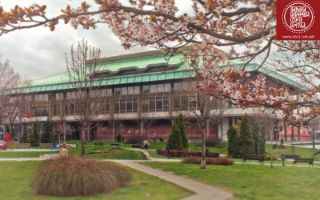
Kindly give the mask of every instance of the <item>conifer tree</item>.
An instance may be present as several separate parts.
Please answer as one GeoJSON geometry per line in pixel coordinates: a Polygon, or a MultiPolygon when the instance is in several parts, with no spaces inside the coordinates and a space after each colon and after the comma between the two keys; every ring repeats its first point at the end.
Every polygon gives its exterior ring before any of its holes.
{"type": "Polygon", "coordinates": [[[32,127],[32,133],[30,135],[29,142],[30,140],[30,145],[33,147],[39,147],[40,145],[39,131],[39,127],[37,123],[34,123],[32,127]]]}
{"type": "Polygon", "coordinates": [[[179,127],[177,125],[176,121],[173,121],[172,126],[172,131],[168,139],[167,144],[167,149],[171,149],[182,150],[183,148],[182,139],[180,134],[179,133],[179,127]]]}
{"type": "Polygon", "coordinates": [[[241,156],[245,156],[243,155],[254,153],[254,143],[251,130],[249,124],[249,122],[247,116],[246,116],[241,120],[240,129],[240,139],[239,137],[240,152],[241,156]]]}
{"type": "Polygon", "coordinates": [[[238,157],[240,154],[239,149],[240,151],[239,144],[239,137],[237,132],[235,128],[233,127],[234,126],[230,127],[227,133],[228,137],[228,155],[232,157],[238,157]]]}
{"type": "Polygon", "coordinates": [[[52,142],[51,139],[51,137],[53,129],[53,124],[49,122],[46,122],[45,124],[44,122],[43,131],[41,135],[41,142],[44,143],[48,143],[52,142]]]}
{"type": "Polygon", "coordinates": [[[179,132],[181,139],[183,149],[187,150],[189,146],[188,138],[187,138],[184,125],[184,118],[182,114],[180,114],[177,119],[176,122],[179,129],[179,132]]]}

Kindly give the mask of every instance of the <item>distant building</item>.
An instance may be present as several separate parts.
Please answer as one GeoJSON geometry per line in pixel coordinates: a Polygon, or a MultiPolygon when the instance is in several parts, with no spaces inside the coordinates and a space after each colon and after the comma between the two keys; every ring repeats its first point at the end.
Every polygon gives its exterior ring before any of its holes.
{"type": "MultiPolygon", "coordinates": [[[[94,121],[95,125],[90,132],[90,139],[114,139],[116,135],[122,134],[126,137],[137,136],[145,136],[151,138],[167,138],[171,130],[171,120],[182,112],[186,118],[186,130],[190,139],[200,139],[201,132],[194,121],[190,111],[197,109],[196,98],[190,96],[190,92],[186,92],[188,82],[195,78],[183,56],[179,54],[173,56],[167,61],[164,54],[158,51],[148,52],[104,58],[99,61],[98,71],[94,76],[96,80],[96,88],[102,96],[98,100],[101,107],[94,121]]],[[[23,100],[24,104],[15,123],[15,131],[17,136],[22,135],[28,125],[34,122],[43,123],[49,121],[55,123],[66,123],[68,127],[64,130],[69,132],[69,139],[76,139],[80,137],[77,128],[78,124],[74,117],[75,107],[73,89],[68,78],[68,73],[62,73],[32,80],[30,85],[16,89],[12,99],[19,98],[23,100]]],[[[246,114],[254,117],[258,115],[259,108],[242,109],[225,101],[220,104],[224,107],[223,117],[218,122],[208,121],[207,137],[217,140],[226,140],[226,134],[229,127],[233,125],[246,114]]],[[[297,84],[285,76],[251,63],[246,69],[254,74],[262,73],[267,74],[267,80],[270,84],[287,85],[294,90],[298,89],[297,84]]],[[[272,133],[268,133],[269,140],[272,133]]]]}

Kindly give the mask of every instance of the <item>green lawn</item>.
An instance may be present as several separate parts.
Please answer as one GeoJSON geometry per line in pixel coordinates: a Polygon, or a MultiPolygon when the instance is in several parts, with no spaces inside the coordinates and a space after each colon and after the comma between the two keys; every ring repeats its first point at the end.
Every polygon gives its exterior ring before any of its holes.
{"type": "Polygon", "coordinates": [[[152,163],[143,163],[146,165],[172,172],[178,175],[186,176],[224,189],[233,193],[236,199],[247,200],[255,199],[260,200],[274,199],[279,200],[299,200],[303,199],[308,200],[315,200],[319,199],[320,193],[319,187],[320,177],[319,175],[320,169],[316,168],[282,167],[275,167],[271,170],[269,166],[249,165],[217,166],[208,166],[208,170],[200,170],[199,165],[175,163],[160,163],[154,162],[152,163]]]}
{"type": "Polygon", "coordinates": [[[59,151],[53,151],[47,152],[43,151],[29,152],[6,152],[0,151],[0,158],[32,158],[39,157],[40,155],[47,154],[56,153],[59,151]]]}
{"type": "MultiPolygon", "coordinates": [[[[100,159],[117,159],[136,160],[144,160],[146,159],[143,153],[129,150],[117,147],[112,147],[110,143],[114,143],[110,141],[106,141],[101,144],[97,145],[92,142],[87,142],[85,145],[85,149],[87,156],[87,157],[91,158],[100,159]]],[[[77,147],[73,148],[71,148],[71,152],[74,154],[80,154],[80,147],[79,142],[71,142],[77,144],[77,147]]]]}
{"type": "Polygon", "coordinates": [[[139,200],[152,198],[152,200],[177,200],[190,195],[192,193],[175,185],[145,174],[134,171],[132,171],[133,177],[133,181],[126,187],[115,191],[109,194],[102,194],[86,197],[62,198],[58,198],[45,196],[41,196],[33,194],[30,188],[30,183],[34,172],[39,163],[35,161],[33,162],[0,162],[0,195],[1,199],[20,200],[29,199],[27,200],[55,199],[59,200],[63,199],[67,200],[72,199],[80,200],[95,199],[126,200],[139,200]]]}
{"type": "MultiPolygon", "coordinates": [[[[272,147],[270,144],[266,144],[266,152],[268,153],[272,153],[277,156],[280,157],[282,153],[283,154],[294,154],[293,153],[301,156],[302,157],[312,157],[314,153],[320,151],[318,150],[314,150],[310,148],[296,147],[293,148],[289,146],[285,146],[285,149],[272,149],[272,147]]],[[[227,151],[226,147],[206,147],[208,148],[210,152],[216,152],[221,154],[225,154],[228,152],[227,151]]],[[[201,151],[201,146],[199,142],[192,142],[189,147],[189,151],[201,151]]],[[[155,143],[151,143],[150,148],[151,149],[162,148],[163,150],[166,146],[166,142],[157,142],[155,143]]],[[[150,151],[150,155],[156,157],[162,157],[158,155],[157,155],[155,151],[150,151]]],[[[317,155],[313,157],[316,161],[320,161],[320,154],[317,155]]]]}

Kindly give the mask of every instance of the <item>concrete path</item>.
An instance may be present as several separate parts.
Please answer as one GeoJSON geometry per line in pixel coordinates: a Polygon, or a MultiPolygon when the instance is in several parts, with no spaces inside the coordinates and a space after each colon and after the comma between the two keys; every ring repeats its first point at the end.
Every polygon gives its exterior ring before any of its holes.
{"type": "Polygon", "coordinates": [[[210,186],[206,184],[183,177],[175,175],[169,172],[167,172],[142,165],[134,161],[122,160],[117,160],[119,161],[114,161],[116,162],[136,170],[159,178],[175,184],[179,186],[187,189],[195,193],[195,194],[182,200],[225,200],[232,199],[233,195],[230,193],[216,187],[210,186]]]}

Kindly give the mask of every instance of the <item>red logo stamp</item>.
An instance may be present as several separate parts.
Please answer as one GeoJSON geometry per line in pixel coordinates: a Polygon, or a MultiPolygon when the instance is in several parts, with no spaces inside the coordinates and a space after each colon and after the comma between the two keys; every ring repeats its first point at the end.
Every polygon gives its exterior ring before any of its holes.
{"type": "Polygon", "coordinates": [[[279,40],[320,40],[320,14],[319,16],[320,8],[320,2],[317,0],[303,0],[299,1],[283,0],[278,0],[277,3],[277,29],[276,27],[277,33],[276,38],[279,40]]]}

